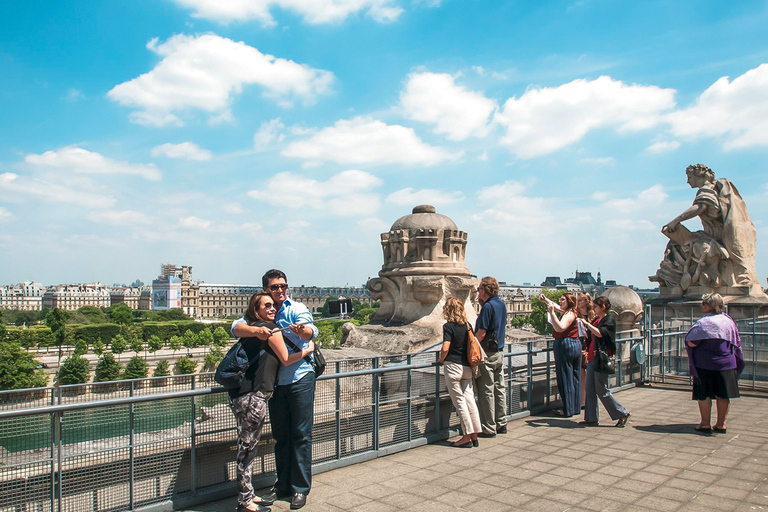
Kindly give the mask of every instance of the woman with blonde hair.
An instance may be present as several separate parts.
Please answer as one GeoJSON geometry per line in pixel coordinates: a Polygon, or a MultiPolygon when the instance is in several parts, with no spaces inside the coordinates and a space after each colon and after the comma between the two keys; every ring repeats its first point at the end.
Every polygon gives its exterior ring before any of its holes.
{"type": "Polygon", "coordinates": [[[578,313],[576,307],[576,297],[571,293],[565,293],[560,297],[558,305],[542,294],[538,298],[545,302],[548,310],[548,318],[553,327],[553,336],[554,340],[553,351],[555,360],[556,378],[558,390],[563,403],[563,410],[554,411],[557,416],[570,417],[580,412],[580,375],[582,354],[578,328],[578,313]],[[557,312],[562,313],[559,317],[557,312]]]}
{"type": "Polygon", "coordinates": [[[451,445],[455,447],[469,448],[478,446],[478,433],[482,431],[479,413],[475,400],[474,393],[472,371],[468,361],[467,345],[469,340],[469,335],[468,331],[471,327],[468,322],[463,302],[454,297],[449,297],[443,309],[443,316],[446,321],[443,328],[443,342],[438,363],[444,366],[444,376],[449,395],[456,410],[461,426],[463,436],[451,445]]]}

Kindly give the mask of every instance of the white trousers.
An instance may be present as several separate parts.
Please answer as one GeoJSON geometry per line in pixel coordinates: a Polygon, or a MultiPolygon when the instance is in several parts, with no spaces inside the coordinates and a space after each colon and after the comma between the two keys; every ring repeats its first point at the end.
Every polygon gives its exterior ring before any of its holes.
{"type": "Polygon", "coordinates": [[[451,362],[446,362],[444,366],[444,375],[447,389],[460,421],[462,432],[465,435],[482,432],[482,429],[478,409],[475,400],[471,367],[451,362]]]}

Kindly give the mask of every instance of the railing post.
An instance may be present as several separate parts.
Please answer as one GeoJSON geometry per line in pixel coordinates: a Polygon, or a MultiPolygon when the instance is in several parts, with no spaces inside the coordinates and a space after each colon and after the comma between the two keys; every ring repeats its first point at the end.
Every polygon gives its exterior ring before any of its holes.
{"type": "Polygon", "coordinates": [[[512,397],[512,376],[511,351],[511,345],[507,345],[505,341],[502,351],[503,356],[502,359],[502,364],[506,364],[506,408],[506,415],[508,416],[510,412],[512,397]]]}
{"type": "MultiPolygon", "coordinates": [[[[192,495],[196,496],[197,492],[196,475],[196,426],[195,422],[196,414],[196,396],[191,396],[191,436],[190,459],[190,484],[192,495]]],[[[192,391],[196,389],[196,382],[194,374],[192,376],[191,387],[192,391]]]]}
{"type": "Polygon", "coordinates": [[[650,369],[652,362],[652,357],[651,357],[653,333],[652,322],[652,304],[646,304],[645,332],[643,341],[645,349],[645,363],[641,369],[641,382],[650,381],[650,369]]]}
{"type": "MultiPolygon", "coordinates": [[[[129,501],[131,510],[135,509],[134,480],[135,465],[134,440],[134,431],[135,423],[134,425],[135,413],[135,404],[132,402],[129,406],[129,501]]],[[[130,387],[129,396],[134,397],[134,381],[130,380],[130,387]]]]}
{"type": "MultiPolygon", "coordinates": [[[[407,371],[407,386],[406,390],[407,394],[406,399],[407,409],[406,413],[407,429],[407,439],[410,444],[412,440],[413,431],[412,426],[412,372],[410,368],[407,371]]],[[[412,364],[412,354],[408,354],[406,357],[406,363],[409,368],[412,364]]]]}
{"type": "Polygon", "coordinates": [[[666,330],[666,305],[663,306],[662,323],[662,328],[660,346],[660,367],[662,383],[665,383],[665,372],[666,372],[664,364],[665,362],[665,352],[666,330]]]}
{"type": "Polygon", "coordinates": [[[756,345],[756,309],[753,305],[752,326],[752,385],[752,389],[755,390],[756,388],[757,358],[756,345]]]}
{"type": "Polygon", "coordinates": [[[526,396],[527,407],[529,411],[532,411],[533,387],[533,342],[528,341],[527,344],[527,398],[526,396]]]}
{"type": "Polygon", "coordinates": [[[341,380],[339,376],[340,372],[340,362],[336,360],[335,365],[336,380],[335,393],[335,413],[336,433],[335,438],[336,460],[341,460],[341,412],[340,414],[341,406],[341,393],[340,384],[341,380]]]}
{"type": "MultiPolygon", "coordinates": [[[[62,440],[62,421],[63,413],[54,414],[55,430],[57,480],[57,512],[63,512],[63,483],[62,479],[63,473],[63,458],[62,449],[63,445],[62,440]]],[[[62,394],[61,387],[58,385],[58,405],[61,405],[62,401],[62,394]]]]}
{"type": "Polygon", "coordinates": [[[546,383],[547,381],[546,390],[546,405],[547,409],[550,405],[551,387],[551,360],[552,348],[550,345],[550,339],[547,339],[546,344],[547,344],[546,359],[546,383]]]}
{"type": "MultiPolygon", "coordinates": [[[[372,430],[373,438],[373,450],[378,453],[380,440],[379,431],[379,423],[380,419],[379,415],[380,409],[380,392],[379,387],[380,381],[378,373],[372,373],[372,385],[373,419],[373,432],[372,430]]],[[[373,361],[373,368],[376,369],[380,368],[379,361],[379,357],[376,357],[373,361]]]]}
{"type": "MultiPolygon", "coordinates": [[[[51,439],[51,455],[50,459],[51,469],[51,511],[55,511],[55,505],[57,493],[56,474],[56,453],[57,431],[57,427],[56,414],[51,414],[50,417],[51,439]]],[[[51,390],[51,406],[56,405],[56,393],[58,385],[51,390]]]]}
{"type": "Polygon", "coordinates": [[[435,423],[436,427],[435,432],[438,433],[441,431],[440,414],[440,366],[437,362],[440,356],[440,352],[435,352],[435,423]]]}

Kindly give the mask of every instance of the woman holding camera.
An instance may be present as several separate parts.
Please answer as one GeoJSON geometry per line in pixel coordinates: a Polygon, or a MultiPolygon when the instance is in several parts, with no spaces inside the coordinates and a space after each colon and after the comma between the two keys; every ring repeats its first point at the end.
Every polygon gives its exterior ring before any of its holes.
{"type": "Polygon", "coordinates": [[[576,297],[571,293],[565,293],[560,297],[558,305],[542,294],[538,297],[547,305],[549,321],[553,327],[553,333],[554,343],[553,350],[555,361],[557,387],[563,403],[563,411],[555,411],[555,414],[567,418],[579,413],[581,409],[580,402],[580,373],[582,352],[578,329],[578,313],[576,309],[576,297]]]}

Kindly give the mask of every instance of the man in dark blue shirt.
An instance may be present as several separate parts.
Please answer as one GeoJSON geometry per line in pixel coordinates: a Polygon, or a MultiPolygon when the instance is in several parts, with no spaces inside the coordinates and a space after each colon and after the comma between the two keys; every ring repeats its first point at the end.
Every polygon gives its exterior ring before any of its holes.
{"type": "Polygon", "coordinates": [[[486,361],[479,365],[478,375],[476,379],[476,387],[478,395],[478,403],[481,419],[482,431],[479,435],[483,437],[493,437],[497,434],[507,433],[505,386],[503,372],[503,352],[505,341],[505,332],[507,311],[504,302],[498,297],[499,287],[498,281],[494,277],[487,276],[482,279],[478,288],[478,292],[481,308],[475,328],[476,337],[480,342],[487,355],[486,361]]]}

